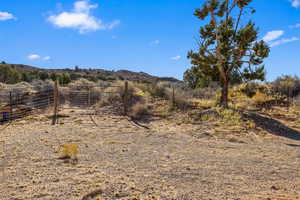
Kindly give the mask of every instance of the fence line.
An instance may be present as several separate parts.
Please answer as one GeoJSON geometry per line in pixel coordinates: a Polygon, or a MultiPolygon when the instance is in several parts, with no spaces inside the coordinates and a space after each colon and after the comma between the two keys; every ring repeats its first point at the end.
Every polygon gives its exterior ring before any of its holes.
{"type": "Polygon", "coordinates": [[[105,96],[103,95],[118,93],[122,99],[123,114],[127,116],[128,110],[129,99],[128,90],[128,82],[126,81],[124,82],[124,86],[87,86],[69,87],[71,88],[60,87],[56,80],[54,87],[53,86],[42,89],[39,91],[34,90],[34,87],[24,87],[10,88],[0,89],[0,123],[3,123],[25,117],[32,114],[42,112],[50,108],[53,108],[53,112],[52,123],[53,125],[57,124],[59,114],[59,110],[68,109],[69,107],[76,108],[82,108],[86,109],[90,108],[95,109],[93,106],[100,102],[105,96]],[[104,91],[109,88],[119,88],[124,90],[121,95],[120,90],[112,91],[104,91]],[[64,105],[68,105],[67,107],[64,105]]]}

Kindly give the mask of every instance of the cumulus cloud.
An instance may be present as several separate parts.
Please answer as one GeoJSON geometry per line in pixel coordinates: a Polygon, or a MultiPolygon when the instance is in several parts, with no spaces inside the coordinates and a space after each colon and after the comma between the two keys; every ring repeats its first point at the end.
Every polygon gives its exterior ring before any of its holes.
{"type": "Polygon", "coordinates": [[[30,54],[30,56],[29,54],[27,58],[30,60],[36,60],[40,58],[40,55],[36,54],[30,54]]]}
{"type": "Polygon", "coordinates": [[[120,20],[116,20],[106,25],[104,24],[103,23],[101,19],[99,19],[91,14],[91,10],[96,8],[99,6],[96,4],[90,4],[90,0],[79,0],[74,3],[74,7],[72,11],[70,12],[62,12],[56,15],[52,15],[48,17],[48,21],[50,22],[57,27],[62,28],[71,28],[79,30],[79,33],[83,34],[84,33],[92,31],[103,30],[110,30],[114,28],[120,24],[120,20]]]}
{"type": "Polygon", "coordinates": [[[273,47],[288,43],[289,43],[300,40],[298,37],[293,37],[291,38],[286,38],[274,41],[269,44],[271,46],[269,47],[273,47]]]}
{"type": "Polygon", "coordinates": [[[291,0],[291,3],[293,7],[298,8],[300,7],[300,0],[291,0]]]}
{"type": "Polygon", "coordinates": [[[266,34],[263,38],[263,39],[265,42],[269,42],[277,39],[283,35],[284,33],[284,31],[280,30],[274,30],[276,31],[271,31],[266,34]]]}
{"type": "Polygon", "coordinates": [[[172,60],[176,60],[176,61],[182,58],[181,57],[180,55],[177,56],[171,57],[172,60]]]}
{"type": "Polygon", "coordinates": [[[7,20],[16,19],[13,15],[13,14],[6,12],[1,12],[0,10],[0,21],[6,21],[7,20]]]}

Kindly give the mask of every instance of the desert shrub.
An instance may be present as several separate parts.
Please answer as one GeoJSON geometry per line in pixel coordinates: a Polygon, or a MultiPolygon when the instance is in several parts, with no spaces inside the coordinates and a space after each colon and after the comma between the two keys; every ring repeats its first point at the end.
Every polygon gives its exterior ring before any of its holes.
{"type": "Polygon", "coordinates": [[[298,95],[300,95],[300,80],[297,76],[291,77],[293,76],[283,76],[278,78],[272,83],[272,84],[274,92],[279,93],[277,94],[283,95],[287,97],[295,97],[298,95]]]}
{"type": "Polygon", "coordinates": [[[149,95],[156,98],[165,98],[167,97],[166,88],[163,86],[157,83],[152,83],[150,84],[139,84],[138,87],[145,93],[151,94],[149,95]]]}
{"type": "Polygon", "coordinates": [[[31,82],[31,86],[32,86],[34,90],[39,91],[41,91],[52,90],[54,86],[54,82],[50,80],[43,81],[41,80],[34,80],[31,82]]]}
{"type": "Polygon", "coordinates": [[[140,103],[138,103],[132,106],[130,115],[134,118],[136,119],[140,119],[144,117],[145,116],[149,115],[150,113],[148,108],[147,105],[140,103]]]}
{"type": "Polygon", "coordinates": [[[271,85],[260,83],[251,82],[243,84],[242,84],[237,87],[236,86],[236,90],[240,92],[250,98],[251,98],[256,95],[257,91],[258,92],[264,93],[270,96],[272,95],[272,87],[269,86],[271,85]]]}
{"type": "Polygon", "coordinates": [[[272,98],[264,93],[260,92],[256,92],[256,93],[252,98],[253,103],[256,104],[261,104],[265,102],[270,101],[272,98]]]}
{"type": "Polygon", "coordinates": [[[230,109],[225,109],[221,107],[215,107],[215,108],[205,111],[200,114],[200,120],[203,121],[210,121],[221,122],[225,124],[232,125],[241,125],[243,121],[242,119],[242,115],[237,111],[230,109]]]}
{"type": "Polygon", "coordinates": [[[225,109],[220,107],[216,107],[216,109],[215,109],[221,117],[221,121],[225,123],[228,123],[232,125],[239,125],[241,123],[242,119],[242,117],[240,113],[231,109],[225,109]]]}
{"type": "Polygon", "coordinates": [[[169,89],[165,92],[167,95],[167,99],[168,99],[170,104],[172,107],[172,109],[186,110],[190,108],[191,108],[191,103],[187,97],[187,96],[184,91],[180,90],[181,89],[175,90],[174,91],[174,97],[173,94],[173,89],[169,89]]]}
{"type": "Polygon", "coordinates": [[[0,82],[6,83],[9,84],[14,84],[20,82],[22,79],[22,73],[14,68],[13,66],[9,65],[0,65],[0,82]]]}
{"type": "Polygon", "coordinates": [[[211,87],[206,87],[208,88],[198,88],[191,90],[185,90],[189,92],[191,97],[196,98],[205,99],[209,99],[213,98],[216,94],[216,91],[219,89],[211,87]]]}
{"type": "Polygon", "coordinates": [[[191,102],[195,107],[200,108],[206,109],[211,108],[216,106],[216,104],[215,100],[211,99],[191,99],[191,102]]]}
{"type": "Polygon", "coordinates": [[[68,85],[71,89],[76,89],[78,90],[83,89],[87,89],[95,86],[97,85],[93,82],[86,79],[80,78],[82,79],[77,80],[73,82],[68,85]]]}
{"type": "MultiPolygon", "coordinates": [[[[122,81],[115,81],[113,85],[118,87],[107,87],[104,91],[100,104],[100,106],[115,105],[115,106],[123,104],[125,96],[125,91],[124,82],[122,81]]],[[[129,108],[138,103],[145,103],[145,99],[143,95],[141,93],[140,95],[140,90],[139,90],[133,86],[135,85],[130,82],[128,85],[128,89],[127,93],[128,103],[129,108]]]]}
{"type": "Polygon", "coordinates": [[[77,155],[78,157],[79,152],[79,148],[77,144],[64,144],[60,146],[60,151],[59,149],[60,154],[59,158],[62,159],[70,159],[74,162],[77,162],[78,160],[77,155]]]}

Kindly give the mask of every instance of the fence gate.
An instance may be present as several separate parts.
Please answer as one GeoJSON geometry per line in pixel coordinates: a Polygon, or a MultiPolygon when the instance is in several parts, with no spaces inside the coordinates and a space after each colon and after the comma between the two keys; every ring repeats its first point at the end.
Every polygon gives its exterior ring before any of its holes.
{"type": "Polygon", "coordinates": [[[56,81],[56,85],[54,88],[54,105],[53,124],[56,124],[59,117],[63,117],[62,114],[71,115],[102,115],[106,113],[103,107],[106,103],[112,103],[112,101],[118,102],[120,104],[115,103],[116,106],[113,108],[120,114],[127,114],[127,105],[128,81],[124,81],[124,86],[106,85],[108,86],[92,85],[85,85],[65,87],[60,87],[56,81]]]}

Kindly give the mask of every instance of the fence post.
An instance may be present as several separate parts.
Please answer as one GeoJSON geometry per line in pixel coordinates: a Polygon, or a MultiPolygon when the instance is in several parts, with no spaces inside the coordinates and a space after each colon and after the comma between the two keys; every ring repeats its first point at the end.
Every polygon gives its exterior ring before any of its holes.
{"type": "Polygon", "coordinates": [[[125,81],[124,92],[124,115],[126,116],[128,112],[128,81],[125,81]]]}
{"type": "Polygon", "coordinates": [[[54,95],[54,110],[52,122],[52,125],[55,125],[57,122],[58,106],[58,80],[56,80],[55,82],[54,91],[53,89],[54,95]]]}
{"type": "Polygon", "coordinates": [[[176,103],[175,100],[175,89],[173,85],[172,92],[172,107],[174,108],[176,103]]]}
{"type": "Polygon", "coordinates": [[[91,90],[89,85],[88,90],[88,107],[92,106],[91,105],[91,90]]]}
{"type": "Polygon", "coordinates": [[[13,104],[12,93],[11,90],[9,94],[10,100],[9,98],[10,104],[10,109],[9,120],[12,121],[13,119],[13,104]]]}

